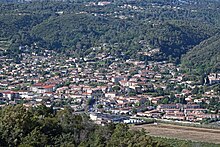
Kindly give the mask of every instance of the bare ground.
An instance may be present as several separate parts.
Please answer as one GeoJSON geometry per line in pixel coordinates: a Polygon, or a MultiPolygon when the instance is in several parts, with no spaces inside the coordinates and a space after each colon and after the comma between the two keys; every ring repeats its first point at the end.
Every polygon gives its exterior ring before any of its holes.
{"type": "Polygon", "coordinates": [[[144,124],[146,125],[142,125],[132,126],[131,129],[139,130],[143,128],[147,131],[145,132],[149,132],[149,135],[163,137],[171,138],[175,138],[185,140],[189,140],[202,142],[206,142],[220,144],[220,129],[213,129],[199,128],[183,126],[180,126],[168,124],[156,124],[158,125],[150,124],[144,124]]]}

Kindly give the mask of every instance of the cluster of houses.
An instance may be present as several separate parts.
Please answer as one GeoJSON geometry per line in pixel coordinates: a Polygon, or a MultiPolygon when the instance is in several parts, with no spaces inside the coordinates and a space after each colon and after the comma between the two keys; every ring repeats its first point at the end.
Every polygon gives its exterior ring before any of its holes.
{"type": "Polygon", "coordinates": [[[182,104],[176,103],[178,104],[161,104],[157,106],[156,110],[153,110],[142,112],[137,113],[138,116],[144,116],[148,117],[157,118],[168,119],[185,121],[196,122],[200,121],[204,119],[219,119],[220,117],[220,115],[216,114],[210,114],[204,113],[208,110],[201,107],[199,104],[193,104],[195,103],[189,104],[191,103],[186,104],[182,104]]]}
{"type": "MultiPolygon", "coordinates": [[[[5,57],[1,58],[2,67],[0,70],[0,106],[22,104],[27,107],[33,107],[44,104],[48,107],[52,107],[57,110],[62,109],[66,106],[70,106],[74,111],[78,111],[94,113],[107,114],[125,116],[130,116],[136,114],[140,116],[155,118],[170,119],[192,121],[198,121],[211,118],[212,119],[219,118],[219,112],[216,114],[208,114],[207,108],[201,108],[199,103],[209,103],[210,98],[215,97],[220,97],[213,91],[208,91],[199,99],[194,96],[191,91],[195,86],[192,81],[183,80],[185,75],[180,72],[180,69],[171,63],[165,62],[150,62],[146,63],[141,61],[129,60],[124,61],[114,58],[107,54],[97,54],[95,60],[87,57],[87,59],[56,56],[52,51],[45,51],[43,55],[29,54],[23,53],[24,59],[19,63],[15,63],[5,57]],[[167,104],[163,104],[163,100],[171,96],[157,91],[165,91],[170,88],[170,85],[173,85],[172,93],[177,101],[167,104]],[[111,59],[112,63],[104,65],[98,68],[95,65],[100,61],[105,61],[111,59]],[[181,104],[180,98],[185,99],[186,104],[181,104]],[[183,88],[180,91],[176,90],[180,84],[183,88]]],[[[208,76],[210,84],[219,83],[219,74],[213,73],[208,76]]]]}
{"type": "Polygon", "coordinates": [[[220,73],[210,73],[212,74],[208,75],[209,84],[212,84],[210,85],[215,84],[216,84],[220,83],[220,73]]]}

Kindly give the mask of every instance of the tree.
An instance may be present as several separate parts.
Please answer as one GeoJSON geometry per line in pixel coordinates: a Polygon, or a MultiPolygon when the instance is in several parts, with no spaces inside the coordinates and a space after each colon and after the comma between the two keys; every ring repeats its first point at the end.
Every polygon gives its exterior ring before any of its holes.
{"type": "Polygon", "coordinates": [[[199,94],[199,89],[196,85],[196,87],[192,89],[191,93],[194,94],[199,94]]]}
{"type": "Polygon", "coordinates": [[[48,142],[47,137],[49,136],[47,136],[40,131],[40,128],[37,127],[29,133],[26,137],[22,138],[21,145],[20,143],[19,147],[22,146],[20,147],[25,146],[46,146],[48,142]]]}
{"type": "Polygon", "coordinates": [[[166,97],[164,98],[163,98],[161,103],[164,104],[168,104],[169,103],[169,99],[166,97]]]}
{"type": "Polygon", "coordinates": [[[93,98],[88,98],[87,103],[89,105],[93,105],[95,101],[93,98]]]}
{"type": "Polygon", "coordinates": [[[99,104],[97,107],[98,109],[102,109],[103,107],[103,105],[99,104]]]}
{"type": "Polygon", "coordinates": [[[160,87],[156,89],[157,95],[162,96],[164,95],[164,91],[162,87],[161,89],[160,87]]]}
{"type": "Polygon", "coordinates": [[[116,92],[118,92],[120,90],[120,86],[117,85],[113,87],[112,90],[116,92]]]}
{"type": "Polygon", "coordinates": [[[132,109],[132,114],[137,114],[137,110],[134,106],[132,109]]]}
{"type": "Polygon", "coordinates": [[[129,129],[127,125],[123,124],[118,124],[115,129],[112,135],[110,140],[107,145],[107,147],[116,146],[127,146],[127,143],[129,143],[124,141],[127,140],[130,135],[130,132],[128,132],[128,128],[129,129]]]}
{"type": "Polygon", "coordinates": [[[169,100],[170,102],[174,102],[175,98],[176,98],[174,93],[172,93],[174,92],[170,93],[170,97],[169,100]]]}
{"type": "Polygon", "coordinates": [[[26,108],[21,105],[16,105],[18,106],[9,106],[1,110],[0,128],[1,135],[2,139],[6,142],[7,145],[12,146],[18,146],[20,143],[23,137],[25,137],[35,126],[36,125],[32,118],[33,115],[28,111],[27,112],[26,108]]]}

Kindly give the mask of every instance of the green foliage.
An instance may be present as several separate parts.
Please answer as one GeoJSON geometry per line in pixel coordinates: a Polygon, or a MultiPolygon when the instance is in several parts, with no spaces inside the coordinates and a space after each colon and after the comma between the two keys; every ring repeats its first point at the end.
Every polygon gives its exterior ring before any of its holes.
{"type": "Polygon", "coordinates": [[[113,87],[112,90],[116,92],[117,92],[121,89],[120,86],[117,85],[113,87]]]}
{"type": "Polygon", "coordinates": [[[138,132],[130,132],[128,126],[124,124],[114,125],[110,124],[103,127],[102,126],[98,126],[89,121],[88,117],[85,115],[74,115],[69,107],[64,109],[65,110],[60,111],[55,114],[49,109],[44,106],[41,106],[27,110],[26,108],[21,105],[15,106],[8,106],[0,110],[0,137],[1,145],[6,146],[71,146],[98,146],[102,147],[107,146],[116,146],[133,145],[137,144],[149,145],[158,144],[158,142],[151,141],[150,137],[145,137],[145,134],[138,132]],[[136,139],[139,139],[139,142],[136,142],[136,139]]]}
{"type": "Polygon", "coordinates": [[[7,107],[2,110],[1,109],[0,118],[1,116],[0,123],[1,124],[0,127],[1,137],[3,141],[4,143],[5,141],[5,145],[18,146],[21,141],[23,137],[24,137],[34,128],[35,122],[31,119],[32,115],[32,114],[28,112],[25,108],[19,105],[15,107],[11,106],[7,107]]]}
{"type": "Polygon", "coordinates": [[[125,147],[130,146],[128,147],[137,146],[156,146],[161,147],[170,146],[161,142],[155,142],[155,141],[150,138],[152,137],[147,136],[145,132],[141,132],[137,133],[132,131],[128,131],[128,126],[124,124],[118,124],[115,129],[113,134],[112,134],[110,142],[107,145],[107,147],[117,146],[121,147],[125,147]]]}
{"type": "Polygon", "coordinates": [[[39,146],[46,145],[48,141],[47,136],[48,135],[43,134],[37,126],[35,129],[30,132],[27,136],[22,139],[22,143],[18,146],[39,146]]]}
{"type": "MultiPolygon", "coordinates": [[[[53,2],[49,1],[18,4],[0,4],[0,13],[5,15],[0,15],[0,38],[4,38],[10,44],[5,54],[12,58],[17,62],[22,58],[19,54],[25,51],[19,50],[19,46],[28,45],[32,52],[39,52],[44,49],[50,49],[68,56],[84,57],[88,55],[94,58],[96,52],[91,47],[98,47],[102,46],[100,53],[104,53],[109,54],[115,57],[126,59],[133,58],[140,60],[161,60],[168,59],[179,64],[179,58],[191,48],[218,32],[220,12],[216,7],[220,5],[218,1],[196,1],[196,3],[190,5],[173,1],[163,1],[151,0],[148,2],[141,0],[140,1],[131,3],[143,8],[144,10],[135,11],[127,9],[123,9],[117,6],[129,3],[128,1],[113,2],[114,4],[104,7],[90,6],[86,7],[84,2],[77,1],[53,2]],[[146,52],[154,48],[159,48],[161,52],[148,57],[137,52],[146,52]],[[117,18],[115,14],[128,17],[126,20],[117,18]],[[182,9],[171,8],[166,8],[168,5],[178,7],[179,5],[182,9]],[[33,48],[33,43],[37,44],[38,48],[33,48]],[[62,15],[56,13],[63,11],[62,15]],[[158,7],[151,7],[154,5],[158,5],[158,7]]],[[[101,62],[96,66],[103,66],[109,63],[109,61],[101,62]]],[[[215,63],[215,58],[211,58],[214,65],[215,63]]]]}
{"type": "Polygon", "coordinates": [[[191,50],[182,58],[183,66],[185,66],[187,68],[191,69],[191,71],[200,73],[202,74],[206,72],[206,73],[219,71],[220,69],[220,51],[219,47],[220,43],[220,35],[218,34],[216,34],[216,35],[204,41],[197,46],[195,47],[191,50]]]}
{"type": "Polygon", "coordinates": [[[199,142],[194,142],[190,141],[182,140],[167,138],[166,139],[159,137],[154,137],[152,138],[158,141],[163,143],[168,144],[172,147],[178,147],[176,146],[181,147],[193,147],[197,146],[202,147],[217,147],[220,145],[211,143],[199,142]]]}

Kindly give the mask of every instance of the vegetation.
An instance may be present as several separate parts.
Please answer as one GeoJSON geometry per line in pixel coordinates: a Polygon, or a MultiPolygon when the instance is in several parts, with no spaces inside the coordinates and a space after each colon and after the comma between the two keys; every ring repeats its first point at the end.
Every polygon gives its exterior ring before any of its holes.
{"type": "Polygon", "coordinates": [[[216,35],[202,42],[197,46],[196,46],[188,52],[187,53],[183,58],[182,61],[183,61],[183,65],[189,68],[190,69],[194,69],[194,72],[202,73],[207,72],[215,72],[220,70],[220,47],[219,49],[220,41],[220,35],[218,34],[216,34],[216,35]]]}
{"type": "MultiPolygon", "coordinates": [[[[184,67],[207,71],[213,70],[214,71],[219,70],[218,59],[219,53],[218,49],[219,39],[219,24],[220,16],[219,1],[199,1],[195,0],[185,3],[178,1],[160,1],[154,0],[133,2],[124,0],[126,1],[113,2],[109,5],[101,7],[96,5],[88,5],[88,2],[70,1],[58,2],[60,1],[47,1],[39,2],[35,1],[30,3],[0,3],[0,42],[5,42],[0,48],[6,49],[6,52],[0,52],[0,54],[10,56],[18,63],[22,57],[20,53],[25,52],[34,52],[39,53],[47,49],[53,50],[60,53],[69,56],[93,58],[94,54],[104,53],[118,58],[127,59],[131,58],[141,60],[169,60],[176,63],[180,63],[180,59],[183,54],[187,53],[182,60],[184,67]],[[155,48],[159,48],[160,52],[147,56],[141,53],[150,51],[155,48]],[[127,4],[138,7],[135,9],[127,8],[123,8],[123,4],[127,4]]],[[[96,66],[103,66],[103,62],[96,66]]],[[[107,60],[105,64],[111,62],[107,60]]]]}
{"type": "Polygon", "coordinates": [[[69,108],[56,112],[52,111],[52,109],[47,107],[43,105],[38,106],[34,108],[27,109],[21,105],[14,106],[9,106],[5,107],[0,110],[0,138],[1,146],[68,146],[89,146],[93,147],[100,146],[106,146],[110,147],[115,146],[147,146],[151,147],[186,146],[188,147],[197,145],[205,147],[208,146],[217,146],[217,145],[208,143],[204,143],[187,141],[183,141],[175,139],[171,139],[156,137],[151,137],[146,134],[143,130],[139,131],[130,130],[126,124],[109,124],[102,126],[97,125],[90,121],[88,117],[84,114],[74,114],[69,108]]]}
{"type": "Polygon", "coordinates": [[[1,146],[95,146],[110,146],[155,146],[159,147],[166,146],[170,146],[158,141],[154,141],[151,137],[147,136],[144,131],[131,131],[128,126],[124,124],[120,124],[116,125],[111,124],[104,126],[98,126],[94,124],[90,121],[86,115],[78,115],[72,114],[71,110],[67,108],[64,110],[55,113],[51,109],[46,107],[43,105],[33,108],[27,110],[26,108],[20,105],[14,106],[8,106],[3,108],[0,112],[0,138],[1,146]]]}
{"type": "Polygon", "coordinates": [[[164,143],[169,143],[171,146],[176,147],[176,146],[181,147],[193,147],[197,146],[204,147],[208,147],[213,146],[211,147],[216,147],[220,146],[218,144],[214,144],[201,142],[195,142],[182,140],[176,139],[167,138],[165,139],[166,138],[156,137],[152,137],[155,139],[164,143]]]}

